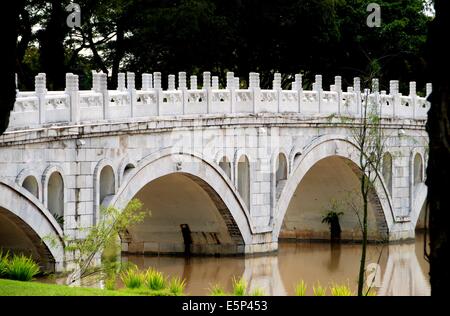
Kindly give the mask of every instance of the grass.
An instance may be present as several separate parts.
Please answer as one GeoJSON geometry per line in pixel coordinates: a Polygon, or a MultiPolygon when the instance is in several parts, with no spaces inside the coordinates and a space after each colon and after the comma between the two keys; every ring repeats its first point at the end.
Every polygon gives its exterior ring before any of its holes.
{"type": "Polygon", "coordinates": [[[353,296],[355,295],[348,286],[344,285],[334,285],[330,287],[331,295],[334,296],[353,296]]]}
{"type": "Polygon", "coordinates": [[[266,296],[266,295],[263,289],[259,288],[255,288],[250,294],[250,296],[266,296]]]}
{"type": "Polygon", "coordinates": [[[147,270],[147,271],[144,275],[145,283],[149,289],[153,290],[158,291],[162,290],[166,288],[166,279],[162,273],[151,268],[147,270]]]}
{"type": "Polygon", "coordinates": [[[136,268],[131,268],[121,273],[121,279],[125,286],[129,289],[134,289],[139,288],[144,284],[145,280],[145,276],[136,268]]]}
{"type": "Polygon", "coordinates": [[[213,296],[225,296],[227,295],[224,289],[218,284],[217,284],[213,286],[212,287],[210,290],[210,295],[213,296]]]}
{"type": "Polygon", "coordinates": [[[317,286],[313,286],[313,290],[314,296],[326,296],[326,288],[322,287],[319,282],[317,282],[317,286]]]}
{"type": "Polygon", "coordinates": [[[179,278],[172,278],[170,282],[168,287],[170,292],[175,295],[182,295],[186,286],[186,281],[179,278]]]}
{"type": "Polygon", "coordinates": [[[233,279],[233,291],[232,291],[234,296],[245,296],[246,294],[247,285],[246,281],[242,278],[238,279],[233,279]]]}
{"type": "Polygon", "coordinates": [[[126,296],[139,295],[128,291],[114,291],[91,288],[77,287],[70,287],[62,285],[58,285],[35,282],[27,282],[3,279],[0,279],[0,296],[126,296]]]}
{"type": "Polygon", "coordinates": [[[0,278],[6,276],[7,270],[9,263],[9,253],[7,252],[5,253],[4,254],[2,249],[0,249],[0,278]]]}
{"type": "Polygon", "coordinates": [[[306,295],[306,291],[307,287],[305,282],[302,280],[296,285],[295,290],[295,295],[298,296],[304,296],[306,295]]]}

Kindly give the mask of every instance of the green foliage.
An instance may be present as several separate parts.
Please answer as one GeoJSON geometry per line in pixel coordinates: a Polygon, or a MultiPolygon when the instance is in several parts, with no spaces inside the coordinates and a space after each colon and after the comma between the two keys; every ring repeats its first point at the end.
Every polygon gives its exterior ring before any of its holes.
{"type": "Polygon", "coordinates": [[[9,263],[9,252],[3,253],[3,249],[0,249],[0,278],[6,276],[7,271],[9,263]]]}
{"type": "Polygon", "coordinates": [[[116,284],[116,279],[115,275],[112,277],[108,277],[105,281],[105,288],[108,290],[115,290],[117,285],[116,284]]]}
{"type": "Polygon", "coordinates": [[[53,216],[59,225],[62,227],[64,226],[64,216],[54,213],[52,213],[53,216]]]}
{"type": "Polygon", "coordinates": [[[214,284],[210,290],[210,295],[213,296],[226,296],[226,293],[224,289],[219,284],[214,284]]]}
{"type": "Polygon", "coordinates": [[[314,296],[325,296],[326,294],[326,288],[321,286],[319,282],[318,281],[316,286],[313,286],[313,290],[314,296]]]}
{"type": "Polygon", "coordinates": [[[233,295],[238,296],[244,296],[246,295],[247,285],[246,281],[242,278],[239,279],[233,278],[233,289],[232,291],[233,295]]]}
{"type": "MultiPolygon", "coordinates": [[[[78,268],[68,277],[66,283],[71,284],[77,279],[85,277],[88,273],[92,274],[91,264],[96,255],[105,253],[102,259],[111,259],[104,261],[112,263],[117,262],[114,258],[118,246],[116,243],[117,237],[128,228],[142,221],[150,212],[143,209],[143,204],[137,199],[132,199],[123,210],[118,209],[114,207],[102,207],[100,211],[100,219],[96,226],[79,230],[86,234],[83,238],[77,239],[73,239],[66,237],[64,240],[64,250],[73,254],[73,260],[78,268]]],[[[55,240],[59,237],[51,236],[47,236],[44,238],[56,245],[55,240]]],[[[108,263],[102,267],[107,267],[108,263]]]]}
{"type": "Polygon", "coordinates": [[[40,271],[39,266],[30,258],[22,254],[20,255],[14,255],[8,262],[7,260],[6,269],[4,273],[7,278],[12,280],[25,281],[31,281],[35,275],[37,275],[40,271]]]}
{"type": "Polygon", "coordinates": [[[166,279],[162,273],[151,268],[146,271],[145,276],[144,274],[145,283],[149,289],[154,290],[161,290],[165,288],[166,286],[166,279]]]}
{"type": "Polygon", "coordinates": [[[295,295],[298,296],[305,296],[306,294],[307,287],[306,283],[303,280],[298,283],[297,284],[295,288],[295,295]]]}
{"type": "Polygon", "coordinates": [[[259,288],[255,288],[250,294],[250,296],[266,296],[266,295],[263,289],[259,288]]]}
{"type": "Polygon", "coordinates": [[[140,288],[145,282],[145,275],[140,272],[137,268],[131,268],[121,273],[121,279],[125,286],[130,289],[140,288]]]}
{"type": "Polygon", "coordinates": [[[170,281],[168,287],[171,293],[172,293],[175,295],[182,295],[186,286],[186,280],[181,278],[173,277],[170,281]]]}

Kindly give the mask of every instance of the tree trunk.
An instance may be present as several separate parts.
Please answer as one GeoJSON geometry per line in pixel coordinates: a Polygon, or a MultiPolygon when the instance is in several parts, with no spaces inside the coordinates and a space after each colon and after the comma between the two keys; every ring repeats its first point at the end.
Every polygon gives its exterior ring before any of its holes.
{"type": "Polygon", "coordinates": [[[40,34],[39,43],[40,41],[40,60],[42,71],[46,73],[49,90],[63,90],[65,86],[65,55],[64,40],[69,28],[66,23],[66,12],[60,0],[53,0],[51,3],[51,11],[49,19],[45,28],[40,34]]]}
{"type": "Polygon", "coordinates": [[[0,27],[2,31],[2,58],[0,58],[0,68],[2,72],[0,76],[0,86],[2,90],[0,94],[0,136],[6,130],[9,124],[10,111],[13,109],[16,95],[15,74],[17,58],[17,42],[19,14],[23,10],[24,4],[24,0],[20,0],[18,1],[14,1],[9,4],[2,17],[0,27]]]}
{"type": "Polygon", "coordinates": [[[447,33],[450,28],[450,0],[435,0],[436,18],[430,26],[427,47],[427,55],[428,65],[432,75],[433,91],[429,99],[431,106],[426,127],[429,137],[429,156],[426,183],[428,187],[429,216],[430,250],[429,254],[431,295],[444,295],[449,293],[450,275],[449,245],[450,231],[450,115],[449,101],[450,97],[450,85],[449,81],[450,71],[450,53],[447,33]]]}

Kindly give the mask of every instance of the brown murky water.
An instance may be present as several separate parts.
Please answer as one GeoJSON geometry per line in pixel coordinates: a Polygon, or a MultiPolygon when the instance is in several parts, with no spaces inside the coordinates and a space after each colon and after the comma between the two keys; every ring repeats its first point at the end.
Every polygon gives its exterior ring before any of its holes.
{"type": "MultiPolygon", "coordinates": [[[[232,287],[232,279],[242,277],[247,280],[250,290],[257,287],[263,289],[266,295],[294,295],[294,289],[297,282],[304,280],[308,286],[308,294],[312,295],[312,286],[319,282],[323,286],[336,284],[346,284],[356,291],[361,248],[360,244],[344,244],[337,246],[320,243],[280,243],[278,253],[270,255],[247,258],[237,257],[223,257],[219,258],[205,257],[195,257],[188,259],[177,257],[124,256],[122,260],[130,261],[138,265],[141,269],[152,267],[170,276],[176,276],[185,278],[187,282],[186,293],[190,295],[208,295],[213,285],[219,284],[229,292],[232,287]]],[[[377,291],[378,295],[430,295],[430,288],[428,278],[429,267],[424,257],[423,244],[424,234],[417,233],[416,242],[393,245],[369,245],[367,258],[368,270],[368,275],[377,291]]]]}

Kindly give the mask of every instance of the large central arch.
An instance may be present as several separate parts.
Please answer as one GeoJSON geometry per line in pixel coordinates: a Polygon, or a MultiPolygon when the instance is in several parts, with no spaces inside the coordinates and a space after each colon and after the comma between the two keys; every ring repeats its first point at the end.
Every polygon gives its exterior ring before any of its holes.
{"type": "Polygon", "coordinates": [[[130,173],[113,198],[105,203],[119,208],[125,207],[129,201],[135,197],[141,199],[154,215],[129,230],[127,236],[122,236],[123,251],[135,253],[181,253],[185,251],[185,241],[180,225],[188,223],[191,233],[192,244],[190,249],[190,253],[207,254],[237,254],[245,252],[245,245],[251,242],[251,229],[249,224],[248,213],[243,202],[233,187],[227,176],[221,168],[209,162],[194,154],[186,153],[174,153],[170,148],[143,158],[130,173]],[[199,203],[202,198],[205,205],[199,203]],[[158,232],[157,225],[161,227],[158,232]],[[203,230],[198,227],[204,226],[203,230]]]}
{"type": "Polygon", "coordinates": [[[45,271],[62,271],[64,262],[63,239],[63,233],[61,228],[54,218],[49,212],[37,199],[33,194],[15,184],[7,184],[0,181],[0,248],[7,249],[15,253],[23,253],[30,256],[40,264],[41,268],[45,271]]]}
{"type": "MultiPolygon", "coordinates": [[[[355,145],[348,138],[332,135],[320,137],[314,141],[304,150],[299,158],[291,169],[292,171],[276,205],[275,210],[275,218],[273,236],[273,240],[278,240],[282,227],[283,222],[290,204],[298,187],[312,169],[321,162],[334,159],[341,164],[345,163],[355,174],[359,174],[358,163],[358,152],[355,145]]],[[[371,191],[369,196],[372,206],[373,206],[379,232],[383,239],[387,239],[393,220],[393,213],[391,203],[387,192],[384,185],[383,180],[378,180],[375,184],[375,189],[371,191]]]]}

